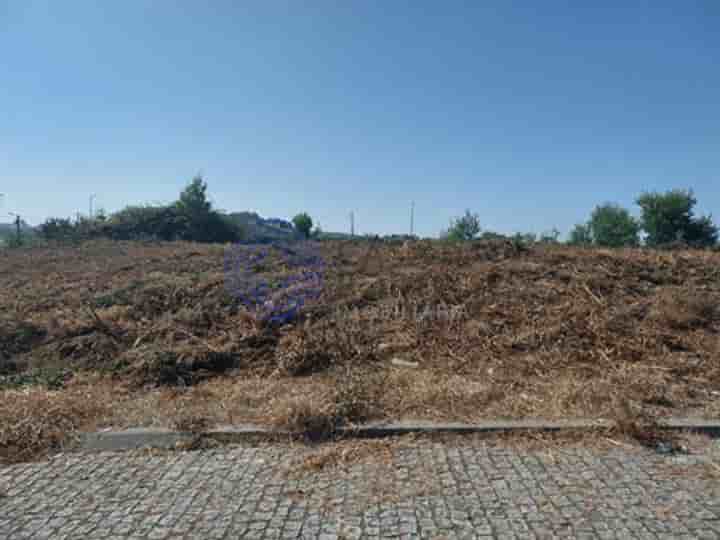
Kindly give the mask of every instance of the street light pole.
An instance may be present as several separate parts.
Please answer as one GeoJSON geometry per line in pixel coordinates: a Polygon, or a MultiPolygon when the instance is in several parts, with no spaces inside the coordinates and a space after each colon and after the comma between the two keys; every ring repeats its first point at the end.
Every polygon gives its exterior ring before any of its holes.
{"type": "Polygon", "coordinates": [[[17,241],[18,245],[20,245],[21,239],[21,216],[18,214],[9,211],[9,215],[14,216],[15,216],[16,234],[17,241]]]}
{"type": "Polygon", "coordinates": [[[414,214],[415,202],[413,201],[411,202],[410,223],[410,236],[412,237],[414,234],[414,214]]]}

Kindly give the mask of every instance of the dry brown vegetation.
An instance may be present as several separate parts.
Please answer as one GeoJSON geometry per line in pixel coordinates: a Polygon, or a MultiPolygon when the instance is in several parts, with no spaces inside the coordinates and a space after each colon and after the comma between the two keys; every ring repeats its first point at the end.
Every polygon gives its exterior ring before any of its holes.
{"type": "Polygon", "coordinates": [[[62,443],[61,433],[92,426],[166,425],[195,429],[218,424],[253,422],[308,432],[331,433],[339,425],[380,418],[472,421],[485,418],[618,418],[622,410],[645,416],[718,416],[719,408],[720,253],[698,251],[592,250],[549,245],[523,247],[501,241],[457,245],[420,241],[403,246],[345,242],[325,243],[321,249],[330,266],[321,299],[290,326],[264,329],[224,287],[223,247],[197,244],[88,243],[78,247],[21,249],[5,252],[0,260],[0,383],[0,450],[5,454],[24,445],[37,449],[62,443]],[[62,369],[72,372],[47,391],[48,373],[62,369]],[[20,430],[21,418],[34,419],[31,436],[20,430]],[[452,318],[432,318],[439,308],[455,310],[452,318]]]}
{"type": "Polygon", "coordinates": [[[2,416],[0,423],[0,460],[14,461],[27,459],[52,449],[62,448],[77,429],[93,427],[111,412],[112,404],[108,398],[106,385],[83,384],[77,385],[73,383],[61,391],[49,391],[41,387],[31,387],[15,390],[7,390],[0,392],[0,409],[2,416]]]}

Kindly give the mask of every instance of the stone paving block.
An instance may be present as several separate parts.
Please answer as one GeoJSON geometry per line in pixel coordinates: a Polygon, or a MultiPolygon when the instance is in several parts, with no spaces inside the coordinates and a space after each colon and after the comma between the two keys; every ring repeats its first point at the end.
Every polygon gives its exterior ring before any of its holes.
{"type": "Polygon", "coordinates": [[[311,448],[279,444],[265,447],[225,447],[197,452],[65,454],[42,462],[0,467],[0,539],[136,538],[146,540],[259,538],[311,538],[315,539],[406,538],[450,539],[491,538],[590,538],[607,539],[720,538],[720,478],[708,473],[707,462],[720,458],[718,442],[701,455],[663,456],[648,450],[619,450],[564,449],[551,459],[543,454],[485,445],[480,442],[452,443],[428,442],[396,450],[391,462],[369,459],[343,467],[309,472],[293,468],[311,448]]]}

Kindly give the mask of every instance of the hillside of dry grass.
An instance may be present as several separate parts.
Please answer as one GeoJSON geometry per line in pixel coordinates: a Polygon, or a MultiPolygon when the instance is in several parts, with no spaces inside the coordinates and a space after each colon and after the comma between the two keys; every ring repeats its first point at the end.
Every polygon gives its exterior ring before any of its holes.
{"type": "MultiPolygon", "coordinates": [[[[36,403],[46,403],[69,430],[100,426],[167,425],[192,429],[209,425],[248,421],[307,430],[330,430],[338,423],[372,418],[474,420],[483,418],[564,417],[616,418],[623,410],[652,416],[718,416],[720,391],[720,254],[700,251],[590,250],[548,245],[525,248],[501,241],[456,246],[422,241],[405,246],[344,242],[326,243],[320,248],[328,266],[322,297],[290,325],[265,329],[224,286],[223,247],[197,244],[88,243],[82,246],[7,251],[0,260],[0,424],[0,449],[16,446],[24,428],[39,433],[52,414],[39,415],[36,403]]],[[[272,275],[282,272],[271,263],[260,271],[272,275]]]]}

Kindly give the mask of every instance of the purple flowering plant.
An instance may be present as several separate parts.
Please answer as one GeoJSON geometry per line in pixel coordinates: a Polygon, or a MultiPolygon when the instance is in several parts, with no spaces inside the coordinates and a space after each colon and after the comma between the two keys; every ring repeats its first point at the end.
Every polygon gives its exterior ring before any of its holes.
{"type": "Polygon", "coordinates": [[[306,241],[294,243],[276,243],[265,245],[248,245],[236,244],[226,249],[224,265],[226,290],[251,312],[258,321],[270,326],[275,326],[289,323],[296,319],[303,307],[319,298],[324,282],[327,266],[319,251],[319,247],[315,242],[306,241]]]}

